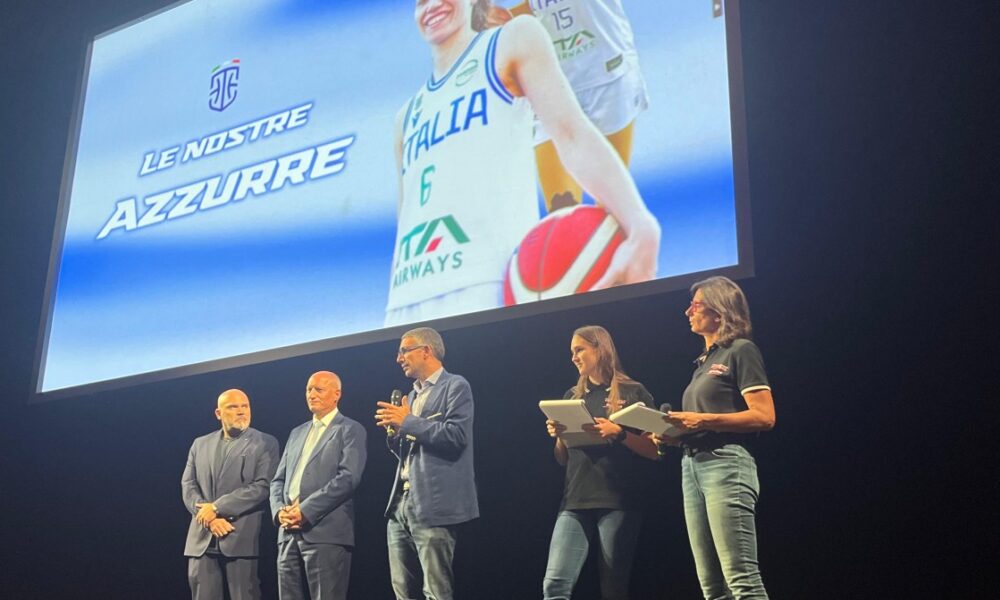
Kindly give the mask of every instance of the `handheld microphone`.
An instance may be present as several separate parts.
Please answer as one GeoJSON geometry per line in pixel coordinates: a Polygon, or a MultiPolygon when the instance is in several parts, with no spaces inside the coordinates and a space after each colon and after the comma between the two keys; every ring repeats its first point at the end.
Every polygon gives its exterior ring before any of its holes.
{"type": "MultiPolygon", "coordinates": [[[[667,444],[661,443],[656,443],[656,450],[657,456],[661,458],[666,456],[667,452],[667,444]]],[[[660,412],[667,413],[671,412],[672,408],[671,403],[663,403],[660,407],[660,412]]]]}
{"type": "MultiPolygon", "coordinates": [[[[402,395],[402,391],[398,389],[393,389],[391,393],[390,399],[390,403],[394,406],[401,406],[402,395]]],[[[395,436],[397,432],[391,425],[386,427],[386,434],[391,437],[395,436]]]]}

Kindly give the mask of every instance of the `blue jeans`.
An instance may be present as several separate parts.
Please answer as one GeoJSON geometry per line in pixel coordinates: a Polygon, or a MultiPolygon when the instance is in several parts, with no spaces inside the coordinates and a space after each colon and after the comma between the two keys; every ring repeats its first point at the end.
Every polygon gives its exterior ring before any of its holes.
{"type": "Polygon", "coordinates": [[[409,493],[403,493],[387,523],[387,537],[391,582],[397,600],[416,600],[422,598],[429,600],[452,600],[454,579],[452,565],[457,536],[455,526],[428,527],[416,522],[411,500],[409,493]]]}
{"type": "Polygon", "coordinates": [[[600,547],[599,572],[602,598],[606,600],[628,599],[628,589],[632,561],[641,523],[641,512],[604,509],[587,509],[583,510],[564,510],[559,513],[553,531],[543,586],[543,595],[546,600],[569,600],[582,568],[588,556],[590,543],[596,531],[600,547]]]}
{"type": "Polygon", "coordinates": [[[699,452],[693,456],[685,456],[682,461],[682,483],[686,524],[699,580],[705,600],[732,599],[766,599],[767,595],[761,577],[757,557],[755,509],[759,493],[759,485],[754,458],[742,445],[729,444],[715,450],[699,452]]]}

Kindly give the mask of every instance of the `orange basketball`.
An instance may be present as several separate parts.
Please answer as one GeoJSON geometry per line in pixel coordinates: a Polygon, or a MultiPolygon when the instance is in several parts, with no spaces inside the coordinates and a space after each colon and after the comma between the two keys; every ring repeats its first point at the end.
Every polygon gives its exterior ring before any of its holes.
{"type": "Polygon", "coordinates": [[[574,207],[561,209],[550,214],[529,231],[509,261],[504,283],[504,301],[507,306],[584,292],[589,290],[605,272],[614,253],[623,240],[619,225],[602,207],[587,205],[579,205],[574,207]]]}

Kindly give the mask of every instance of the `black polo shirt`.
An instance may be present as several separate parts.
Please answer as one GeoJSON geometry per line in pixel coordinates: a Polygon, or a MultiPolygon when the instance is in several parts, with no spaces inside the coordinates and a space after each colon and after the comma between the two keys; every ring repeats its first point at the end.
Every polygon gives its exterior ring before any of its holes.
{"type": "MultiPolygon", "coordinates": [[[[563,499],[560,510],[603,509],[625,510],[642,508],[645,500],[650,495],[647,486],[654,478],[656,463],[636,454],[621,443],[611,443],[602,445],[569,448],[563,499]]],[[[583,397],[589,412],[596,417],[607,417],[605,403],[610,387],[591,385],[583,397]]],[[[653,398],[641,383],[621,383],[620,392],[624,407],[639,402],[653,408],[653,398]]],[[[572,387],[564,396],[568,399],[573,397],[575,391],[572,387]]]]}
{"type": "MultiPolygon", "coordinates": [[[[712,413],[733,413],[748,410],[743,394],[754,391],[770,389],[760,350],[750,339],[736,339],[727,347],[714,344],[695,360],[695,368],[692,378],[683,395],[683,410],[687,412],[712,413]]],[[[713,432],[699,432],[683,438],[691,440],[720,435],[713,432]]],[[[754,434],[723,434],[727,437],[749,437],[754,434]]]]}

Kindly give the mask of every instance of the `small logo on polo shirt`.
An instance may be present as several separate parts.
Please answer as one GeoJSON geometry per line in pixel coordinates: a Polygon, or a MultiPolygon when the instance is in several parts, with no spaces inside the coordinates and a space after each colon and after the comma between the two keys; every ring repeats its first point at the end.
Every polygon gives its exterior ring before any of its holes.
{"type": "Polygon", "coordinates": [[[724,375],[730,371],[729,367],[724,364],[714,363],[709,367],[708,374],[715,376],[720,376],[724,375]]]}

